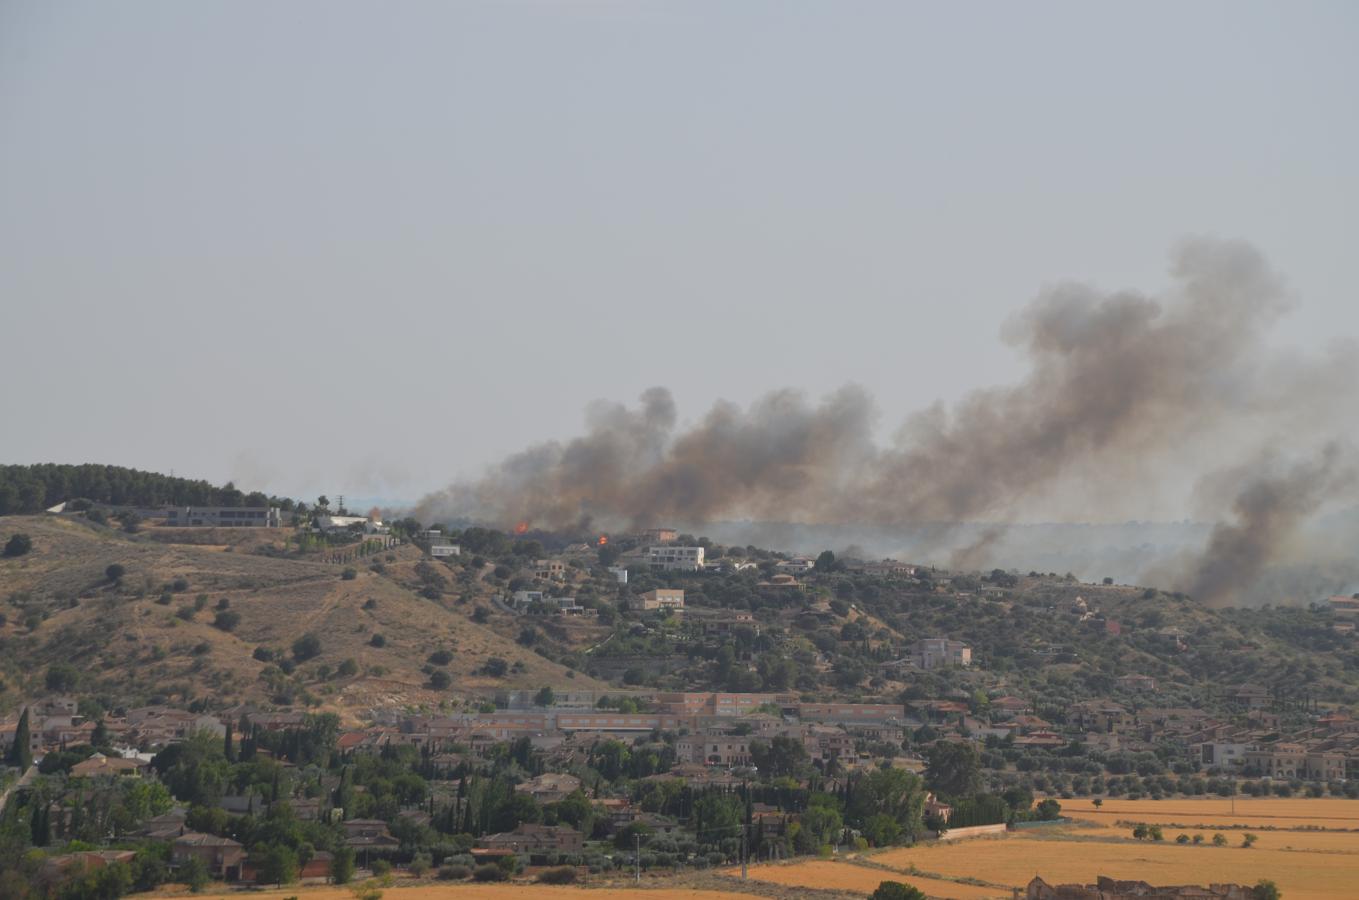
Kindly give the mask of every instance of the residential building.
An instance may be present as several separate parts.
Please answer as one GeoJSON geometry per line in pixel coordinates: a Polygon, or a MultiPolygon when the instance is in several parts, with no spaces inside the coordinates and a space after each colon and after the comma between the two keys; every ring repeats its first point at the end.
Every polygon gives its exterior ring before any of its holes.
{"type": "Polygon", "coordinates": [[[447,537],[440,534],[429,538],[429,553],[432,558],[443,558],[456,557],[460,555],[460,545],[454,543],[447,537]]]}
{"type": "Polygon", "coordinates": [[[176,866],[184,865],[190,858],[199,858],[216,878],[226,880],[239,880],[241,867],[245,854],[244,846],[232,839],[203,833],[189,832],[175,838],[171,851],[171,862],[176,866]]]}
{"type": "Polygon", "coordinates": [[[1359,597],[1338,595],[1329,597],[1327,602],[1333,614],[1351,617],[1359,617],[1359,597]]]}
{"type": "Polygon", "coordinates": [[[165,521],[167,526],[183,527],[280,527],[281,523],[280,509],[273,507],[175,507],[165,510],[165,521]]]}
{"type": "Polygon", "coordinates": [[[514,787],[515,792],[526,794],[541,804],[545,804],[559,802],[581,788],[581,779],[568,774],[545,773],[514,787]]]}
{"type": "Polygon", "coordinates": [[[674,543],[678,538],[678,533],[675,529],[661,528],[644,530],[639,537],[645,542],[663,544],[674,543]]]}
{"type": "Polygon", "coordinates": [[[642,610],[682,610],[685,604],[684,597],[684,589],[655,589],[642,594],[640,598],[642,610]]]}
{"type": "Polygon", "coordinates": [[[628,569],[623,566],[610,566],[607,571],[615,577],[617,584],[628,584],[628,569]]]}
{"type": "Polygon", "coordinates": [[[1141,674],[1130,674],[1122,676],[1117,679],[1118,686],[1125,690],[1136,692],[1155,692],[1157,688],[1156,678],[1141,674]]]}
{"type": "Polygon", "coordinates": [[[566,576],[566,564],[560,560],[537,560],[534,564],[533,572],[535,577],[541,579],[563,581],[566,576]]]}
{"type": "Polygon", "coordinates": [[[944,638],[931,638],[917,641],[911,646],[911,655],[916,666],[923,670],[954,666],[970,667],[972,660],[972,651],[965,643],[944,638]]]}
{"type": "Polygon", "coordinates": [[[1268,690],[1261,686],[1247,683],[1239,686],[1233,694],[1233,698],[1236,703],[1249,709],[1260,709],[1268,706],[1270,702],[1270,695],[1268,690]]]}
{"type": "Polygon", "coordinates": [[[477,842],[477,847],[494,850],[508,850],[516,853],[545,854],[567,854],[580,853],[583,849],[584,838],[581,832],[564,825],[552,826],[524,823],[511,832],[483,836],[477,842]]]}
{"type": "Polygon", "coordinates": [[[676,753],[680,761],[725,767],[750,765],[749,737],[712,733],[698,733],[679,738],[676,743],[676,753]]]}
{"type": "Polygon", "coordinates": [[[702,546],[693,547],[667,546],[652,546],[647,553],[651,568],[669,571],[702,571],[705,566],[705,550],[702,546]]]}
{"type": "Polygon", "coordinates": [[[1191,748],[1200,764],[1207,767],[1228,770],[1236,770],[1245,765],[1246,752],[1251,745],[1237,741],[1206,741],[1191,748]]]}
{"type": "Polygon", "coordinates": [[[85,760],[71,767],[70,773],[72,777],[103,777],[136,776],[149,772],[151,768],[150,762],[134,758],[108,757],[100,753],[96,753],[85,760]]]}

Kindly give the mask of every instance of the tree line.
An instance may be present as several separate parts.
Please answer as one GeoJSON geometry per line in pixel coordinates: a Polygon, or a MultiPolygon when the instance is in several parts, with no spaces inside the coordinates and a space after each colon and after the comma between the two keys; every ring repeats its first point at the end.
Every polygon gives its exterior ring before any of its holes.
{"type": "MultiPolygon", "coordinates": [[[[218,487],[204,480],[194,480],[118,466],[91,464],[0,465],[0,516],[36,513],[62,502],[79,499],[115,506],[221,506],[225,507],[283,505],[285,501],[257,492],[245,493],[231,483],[218,487]]],[[[289,499],[287,509],[293,505],[289,499]]]]}

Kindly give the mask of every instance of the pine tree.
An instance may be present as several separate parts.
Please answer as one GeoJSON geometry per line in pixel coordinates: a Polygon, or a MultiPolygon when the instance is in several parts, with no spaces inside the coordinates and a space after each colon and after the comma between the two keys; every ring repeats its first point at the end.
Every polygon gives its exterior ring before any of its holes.
{"type": "Polygon", "coordinates": [[[15,731],[14,738],[5,760],[6,764],[18,768],[22,771],[26,771],[32,764],[33,760],[30,744],[31,738],[29,720],[29,712],[26,707],[22,713],[15,731]]]}

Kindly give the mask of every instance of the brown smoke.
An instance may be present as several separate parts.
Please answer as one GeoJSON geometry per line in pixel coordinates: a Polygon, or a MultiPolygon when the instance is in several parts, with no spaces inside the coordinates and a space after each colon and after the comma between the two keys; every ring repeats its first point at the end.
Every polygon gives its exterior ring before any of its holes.
{"type": "Polygon", "coordinates": [[[1232,521],[1217,523],[1201,556],[1193,560],[1179,580],[1191,596],[1216,607],[1236,602],[1249,592],[1269,565],[1285,558],[1300,527],[1328,501],[1349,495],[1356,483],[1356,458],[1352,448],[1331,442],[1315,458],[1285,465],[1268,458],[1249,471],[1240,473],[1242,482],[1231,504],[1232,521]]]}
{"type": "MultiPolygon", "coordinates": [[[[676,434],[674,405],[668,390],[647,390],[638,409],[598,402],[588,410],[586,434],[568,443],[545,443],[504,460],[477,482],[456,484],[421,501],[418,518],[464,517],[502,526],[524,520],[536,527],[698,525],[721,519],[897,525],[1009,520],[1053,496],[1074,493],[1076,504],[1092,505],[1084,485],[1112,504],[1089,517],[1117,516],[1119,502],[1168,483],[1159,473],[1170,460],[1183,467],[1195,448],[1218,465],[1247,456],[1282,430],[1301,441],[1330,426],[1355,379],[1354,355],[1334,355],[1321,363],[1282,357],[1266,348],[1263,337],[1287,305],[1282,284],[1255,249],[1241,242],[1196,240],[1178,246],[1172,260],[1173,289],[1158,298],[1131,292],[1103,293],[1083,284],[1061,284],[1044,291],[1005,326],[1001,336],[1029,359],[1029,374],[1015,385],[974,392],[949,410],[940,404],[909,419],[888,447],[872,441],[873,404],[861,388],[845,387],[816,405],[794,390],[774,391],[745,410],[721,401],[695,426],[676,434]]],[[[1267,540],[1286,529],[1287,517],[1259,533],[1267,540]]],[[[980,561],[994,537],[965,554],[980,561]]]]}

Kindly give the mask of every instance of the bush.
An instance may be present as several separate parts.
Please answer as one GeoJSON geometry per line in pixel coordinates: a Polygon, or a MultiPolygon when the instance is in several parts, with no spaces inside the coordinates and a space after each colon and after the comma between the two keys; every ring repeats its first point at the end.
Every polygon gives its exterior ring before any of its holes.
{"type": "Polygon", "coordinates": [[[345,568],[342,573],[341,578],[346,581],[355,580],[357,577],[357,571],[353,568],[345,568]]]}
{"type": "Polygon", "coordinates": [[[509,873],[500,867],[494,864],[487,863],[477,866],[473,873],[474,880],[480,882],[505,881],[509,879],[509,873]]]}
{"type": "Polygon", "coordinates": [[[80,678],[80,672],[72,666],[67,664],[57,664],[49,667],[45,677],[45,684],[48,690],[61,693],[67,693],[73,691],[78,685],[80,678]]]}
{"type": "Polygon", "coordinates": [[[4,548],[4,557],[17,557],[27,554],[32,548],[32,541],[29,535],[21,533],[16,533],[10,537],[4,548]]]}
{"type": "Polygon", "coordinates": [[[452,864],[441,866],[437,873],[440,880],[464,880],[471,874],[470,870],[466,865],[452,864]]]}
{"type": "Polygon", "coordinates": [[[484,673],[493,677],[502,677],[508,672],[508,664],[504,659],[497,657],[489,657],[483,666],[484,673]]]}
{"type": "Polygon", "coordinates": [[[409,869],[411,873],[418,877],[423,876],[430,868],[432,864],[431,857],[428,853],[416,853],[409,864],[409,869]]]}
{"type": "Polygon", "coordinates": [[[445,671],[437,670],[430,675],[430,685],[437,690],[443,690],[448,688],[452,682],[450,675],[445,671]]]}
{"type": "Polygon", "coordinates": [[[183,577],[179,577],[173,580],[171,587],[175,593],[182,593],[188,590],[189,586],[189,583],[187,579],[183,577]]]}
{"type": "Polygon", "coordinates": [[[341,662],[336,671],[336,674],[341,677],[351,677],[357,674],[358,668],[357,662],[353,658],[348,658],[341,662]]]}
{"type": "Polygon", "coordinates": [[[260,646],[255,649],[252,655],[253,659],[263,662],[270,662],[274,660],[275,656],[274,651],[266,647],[260,646]]]}
{"type": "Polygon", "coordinates": [[[386,642],[385,638],[381,633],[376,633],[371,636],[369,643],[372,646],[376,648],[381,648],[385,646],[386,642]]]}
{"type": "Polygon", "coordinates": [[[893,881],[883,881],[873,893],[869,896],[869,900],[925,900],[926,895],[918,889],[910,885],[893,881]]]}
{"type": "Polygon", "coordinates": [[[240,614],[229,610],[223,610],[216,612],[213,623],[214,627],[224,631],[230,632],[240,623],[240,614]]]}
{"type": "Polygon", "coordinates": [[[292,652],[296,661],[301,662],[314,658],[321,652],[321,644],[319,638],[313,633],[307,633],[295,640],[292,645],[292,652]]]}
{"type": "Polygon", "coordinates": [[[570,866],[563,866],[546,870],[540,873],[537,880],[541,883],[558,885],[575,883],[577,876],[576,868],[570,866]]]}
{"type": "Polygon", "coordinates": [[[106,567],[105,572],[105,576],[109,582],[116,583],[126,574],[126,570],[123,565],[114,563],[106,567]]]}
{"type": "Polygon", "coordinates": [[[441,666],[446,665],[452,661],[453,657],[453,653],[446,649],[441,649],[432,653],[428,658],[428,662],[432,664],[441,666]]]}
{"type": "Polygon", "coordinates": [[[1215,833],[1212,839],[1213,845],[1219,847],[1226,846],[1228,842],[1226,836],[1220,833],[1215,833]]]}

